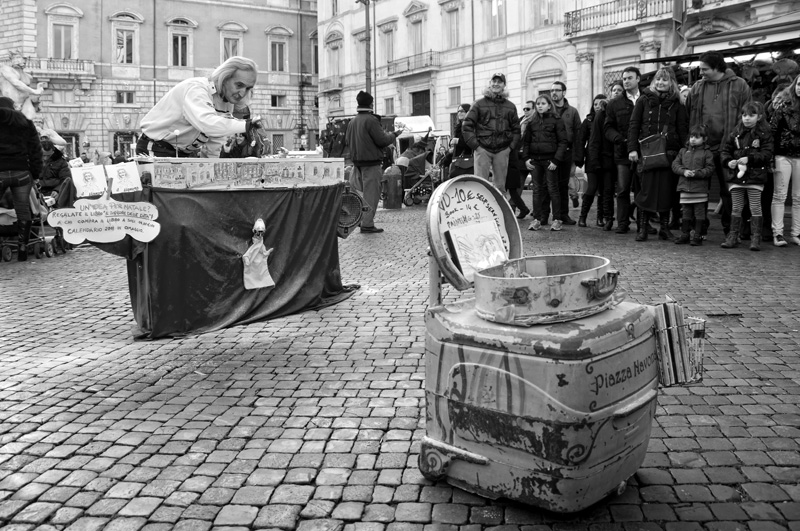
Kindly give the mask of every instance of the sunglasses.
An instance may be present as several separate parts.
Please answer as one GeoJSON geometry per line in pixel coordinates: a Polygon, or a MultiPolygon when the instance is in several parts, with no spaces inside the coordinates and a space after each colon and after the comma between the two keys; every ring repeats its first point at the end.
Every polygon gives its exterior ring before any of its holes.
{"type": "Polygon", "coordinates": [[[524,111],[526,112],[531,110],[531,108],[529,107],[524,107],[523,110],[524,111]]]}

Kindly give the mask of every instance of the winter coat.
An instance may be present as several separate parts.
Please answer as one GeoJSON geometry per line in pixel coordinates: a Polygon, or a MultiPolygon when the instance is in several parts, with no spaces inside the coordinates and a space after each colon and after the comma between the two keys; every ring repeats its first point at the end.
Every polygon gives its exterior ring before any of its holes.
{"type": "Polygon", "coordinates": [[[396,133],[386,132],[381,125],[380,118],[368,110],[359,110],[356,116],[349,122],[345,135],[345,144],[349,149],[349,154],[354,166],[358,167],[381,166],[383,159],[383,149],[393,143],[397,137],[396,133]]]}
{"type": "Polygon", "coordinates": [[[48,159],[44,161],[41,173],[41,186],[43,192],[48,192],[59,189],[66,180],[71,178],[71,174],[68,163],[63,154],[58,148],[54,148],[52,153],[48,159]]]}
{"type": "Polygon", "coordinates": [[[593,108],[583,121],[579,129],[579,133],[574,143],[574,147],[573,162],[579,167],[586,166],[585,171],[588,173],[594,173],[597,169],[597,162],[591,161],[587,159],[588,149],[587,149],[592,127],[595,119],[595,113],[593,108]]]}
{"type": "Polygon", "coordinates": [[[458,139],[453,151],[453,157],[472,157],[473,155],[472,149],[467,145],[464,139],[463,134],[463,121],[456,123],[454,130],[454,138],[458,139]]]}
{"type": "Polygon", "coordinates": [[[554,111],[561,117],[565,125],[567,135],[568,147],[567,146],[568,151],[574,150],[578,137],[581,125],[581,121],[578,111],[574,107],[570,106],[568,101],[565,97],[563,107],[554,107],[554,111]]]}
{"type": "Polygon", "coordinates": [[[564,163],[568,148],[568,142],[566,128],[562,119],[552,113],[547,113],[543,117],[539,116],[529,122],[526,128],[525,136],[522,141],[523,145],[523,160],[548,160],[559,163],[564,163]]]}
{"type": "Polygon", "coordinates": [[[462,124],[462,130],[466,144],[474,151],[479,147],[494,153],[500,152],[507,148],[515,149],[520,141],[520,126],[516,106],[507,99],[507,91],[496,95],[489,89],[485,89],[483,97],[477,100],[471,107],[462,124]]]}
{"type": "Polygon", "coordinates": [[[604,125],[606,118],[606,111],[602,110],[595,115],[586,150],[587,170],[588,171],[590,159],[601,170],[614,170],[616,166],[614,153],[615,147],[613,143],[604,135],[604,125]]]}
{"type": "Polygon", "coordinates": [[[627,140],[627,147],[628,153],[635,151],[639,153],[639,140],[663,132],[665,125],[667,129],[667,152],[671,158],[675,156],[688,139],[688,118],[685,107],[680,103],[678,94],[674,94],[661,98],[659,94],[649,89],[645,89],[637,101],[630,119],[627,140]]]}
{"type": "Polygon", "coordinates": [[[773,158],[774,146],[772,134],[768,131],[761,130],[757,127],[742,130],[738,128],[729,135],[720,154],[721,163],[726,171],[726,179],[728,183],[741,185],[754,184],[764,184],[768,180],[773,158]],[[727,166],[731,160],[737,160],[743,157],[748,157],[747,170],[742,178],[737,177],[738,169],[731,169],[727,166]]]}
{"type": "Polygon", "coordinates": [[[703,193],[708,192],[708,183],[711,177],[715,172],[713,153],[706,144],[696,147],[689,145],[681,149],[677,157],[673,160],[672,167],[672,171],[679,176],[679,180],[677,190],[681,192],[698,193],[703,193]],[[693,170],[695,173],[693,177],[688,177],[684,176],[685,170],[693,170]]]}
{"type": "MultiPolygon", "coordinates": [[[[702,79],[694,83],[686,99],[686,106],[689,118],[689,126],[704,124],[709,128],[709,144],[712,150],[717,149],[713,138],[718,138],[721,144],[724,143],[739,121],[743,105],[751,99],[751,89],[745,80],[735,75],[732,70],[728,69],[720,81],[714,82],[702,79]],[[725,112],[704,117],[703,108],[706,96],[713,96],[716,100],[721,98],[724,103],[725,112]],[[713,94],[705,94],[709,91],[713,91],[713,94]]],[[[722,144],[718,148],[722,149],[722,144]]]]}
{"type": "Polygon", "coordinates": [[[792,105],[788,103],[784,103],[776,108],[770,120],[770,126],[775,144],[775,155],[785,156],[795,158],[800,158],[800,107],[792,105]]]}
{"type": "Polygon", "coordinates": [[[40,177],[42,166],[42,150],[38,132],[34,124],[18,111],[3,107],[0,111],[0,171],[28,171],[34,180],[40,177]]]}
{"type": "Polygon", "coordinates": [[[613,99],[607,104],[606,111],[606,117],[604,123],[604,133],[607,139],[614,144],[614,156],[616,164],[625,165],[629,164],[627,145],[627,141],[630,117],[634,109],[634,103],[627,97],[627,93],[613,99]]]}

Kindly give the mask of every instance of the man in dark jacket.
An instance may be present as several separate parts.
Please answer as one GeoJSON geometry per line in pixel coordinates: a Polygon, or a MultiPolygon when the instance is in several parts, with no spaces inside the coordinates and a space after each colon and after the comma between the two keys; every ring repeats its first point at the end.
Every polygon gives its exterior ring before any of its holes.
{"type": "Polygon", "coordinates": [[[506,194],[505,183],[511,149],[516,149],[520,141],[520,125],[516,107],[508,98],[505,74],[496,73],[492,76],[489,88],[484,91],[484,96],[476,101],[471,107],[461,126],[465,142],[473,150],[475,174],[488,179],[491,170],[494,185],[502,194],[506,194]]]}
{"type": "Polygon", "coordinates": [[[617,166],[617,184],[616,188],[617,210],[617,234],[623,234],[629,232],[630,218],[630,196],[633,173],[630,164],[627,147],[627,138],[630,118],[637,100],[640,95],[639,84],[641,73],[636,67],[626,67],[623,71],[622,80],[625,91],[622,95],[610,101],[606,109],[606,116],[604,124],[604,131],[606,138],[614,144],[614,159],[617,166]]]}
{"type": "Polygon", "coordinates": [[[739,121],[743,104],[751,99],[751,89],[745,80],[735,75],[727,66],[721,53],[712,51],[700,55],[700,71],[702,78],[693,85],[686,100],[690,128],[699,125],[706,125],[708,133],[708,146],[714,154],[716,173],[720,188],[720,199],[722,203],[721,220],[725,234],[729,233],[731,221],[731,197],[725,181],[726,170],[720,162],[720,153],[722,145],[739,121]]]}
{"type": "Polygon", "coordinates": [[[44,135],[41,138],[41,144],[43,156],[43,164],[40,181],[40,190],[45,195],[54,195],[56,199],[56,205],[60,208],[67,206],[71,206],[75,198],[69,165],[61,150],[56,147],[48,136],[44,135]]]}
{"type": "MultiPolygon", "coordinates": [[[[574,155],[574,145],[578,136],[581,124],[581,120],[578,111],[574,107],[570,106],[565,96],[566,86],[563,82],[557,81],[552,84],[550,93],[554,106],[554,112],[562,118],[566,129],[568,145],[564,160],[558,169],[560,201],[563,225],[575,225],[576,221],[569,217],[569,200],[573,198],[573,204],[577,207],[578,190],[570,190],[570,178],[575,174],[574,155]]],[[[549,194],[545,193],[544,205],[550,205],[549,194]]],[[[545,214],[549,214],[549,209],[544,206],[545,214]]]]}
{"type": "Polygon", "coordinates": [[[357,115],[349,122],[345,135],[345,144],[349,149],[350,158],[353,163],[353,170],[350,179],[351,186],[362,193],[371,210],[363,214],[360,229],[362,233],[381,233],[384,229],[374,226],[374,218],[380,197],[380,191],[382,174],[383,149],[393,143],[402,131],[398,130],[392,133],[384,131],[381,126],[380,117],[373,114],[372,108],[374,99],[368,92],[360,91],[357,95],[357,115]]]}

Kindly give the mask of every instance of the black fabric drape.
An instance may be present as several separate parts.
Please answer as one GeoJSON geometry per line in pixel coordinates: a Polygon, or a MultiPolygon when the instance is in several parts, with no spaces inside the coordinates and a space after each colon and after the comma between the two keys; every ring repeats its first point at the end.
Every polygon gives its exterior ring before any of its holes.
{"type": "Polygon", "coordinates": [[[150,201],[158,207],[161,232],[152,243],[143,244],[127,237],[122,242],[96,245],[105,251],[128,258],[128,280],[133,311],[138,328],[134,334],[137,338],[155,338],[205,332],[235,325],[270,319],[334,304],[348,298],[358,286],[342,286],[338,253],[337,225],[344,183],[335,185],[284,189],[247,190],[191,190],[147,189],[143,192],[115,197],[125,201],[150,201]],[[269,270],[276,285],[272,288],[244,290],[242,256],[251,244],[252,228],[257,217],[266,223],[265,246],[274,250],[269,259],[269,270]]]}

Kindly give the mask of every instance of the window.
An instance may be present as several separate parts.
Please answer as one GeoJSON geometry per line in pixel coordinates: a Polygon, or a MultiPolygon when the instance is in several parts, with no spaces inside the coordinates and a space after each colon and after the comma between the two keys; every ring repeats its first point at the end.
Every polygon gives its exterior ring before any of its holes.
{"type": "Polygon", "coordinates": [[[280,148],[284,147],[284,134],[272,134],[272,142],[273,154],[280,154],[280,148]]]}
{"type": "Polygon", "coordinates": [[[533,5],[534,15],[534,29],[546,25],[554,25],[560,23],[556,18],[560,18],[556,12],[556,4],[555,0],[539,0],[533,5]]]}
{"type": "Polygon", "coordinates": [[[313,63],[313,67],[312,74],[319,74],[319,46],[317,41],[315,40],[312,45],[313,63]]]}
{"type": "Polygon", "coordinates": [[[286,42],[272,42],[270,46],[270,71],[281,72],[286,70],[285,62],[286,56],[285,49],[286,51],[286,42]]]}
{"type": "Polygon", "coordinates": [[[169,30],[169,40],[170,44],[168,48],[169,58],[169,64],[176,67],[193,67],[193,33],[198,24],[186,18],[175,18],[167,22],[169,30]]]}
{"type": "Polygon", "coordinates": [[[234,21],[228,21],[217,25],[217,28],[220,32],[220,62],[223,62],[231,57],[244,55],[243,46],[243,39],[244,33],[249,29],[244,25],[234,21]]]}
{"type": "Polygon", "coordinates": [[[76,101],[75,96],[75,92],[72,90],[68,90],[54,89],[52,92],[53,100],[53,104],[75,104],[76,101]]]}
{"type": "Polygon", "coordinates": [[[446,49],[449,48],[457,48],[460,44],[460,36],[459,19],[460,12],[457,8],[449,11],[445,11],[444,16],[444,40],[446,49]]]}
{"type": "Polygon", "coordinates": [[[421,53],[424,51],[423,36],[423,25],[422,21],[418,21],[410,24],[410,43],[413,56],[421,53]]]}
{"type": "Polygon", "coordinates": [[[284,95],[271,95],[271,107],[285,107],[286,105],[286,96],[284,95]]]}
{"type": "Polygon", "coordinates": [[[503,36],[506,34],[506,0],[489,0],[491,4],[490,11],[488,19],[491,25],[489,33],[491,38],[503,36]]]}
{"type": "Polygon", "coordinates": [[[117,63],[126,64],[131,64],[135,61],[133,60],[134,40],[134,31],[127,29],[118,29],[116,31],[116,50],[115,59],[117,63]]]}
{"type": "Polygon", "coordinates": [[[388,64],[394,60],[394,38],[396,26],[396,23],[382,25],[380,28],[381,32],[379,37],[380,41],[380,48],[384,62],[388,64]]]}
{"type": "Polygon", "coordinates": [[[457,87],[450,87],[448,90],[448,105],[453,106],[460,105],[461,101],[461,86],[457,87]]]}
{"type": "Polygon", "coordinates": [[[384,114],[387,115],[392,115],[395,113],[394,108],[394,99],[392,98],[386,98],[384,101],[384,114]]]}
{"type": "Polygon", "coordinates": [[[139,64],[138,52],[139,42],[139,27],[144,22],[144,18],[138,14],[130,12],[118,12],[109,17],[112,23],[113,47],[113,62],[117,64],[139,64]]]}
{"type": "Polygon", "coordinates": [[[353,36],[355,42],[353,48],[353,71],[358,72],[365,71],[366,69],[365,62],[366,64],[366,31],[362,31],[354,32],[353,36]]]}
{"type": "Polygon", "coordinates": [[[331,0],[332,6],[332,16],[337,16],[338,14],[338,0],[331,0]]]}
{"type": "Polygon", "coordinates": [[[134,104],[134,91],[116,91],[116,104],[134,104]]]}
{"type": "Polygon", "coordinates": [[[79,19],[83,17],[83,12],[78,8],[66,3],[55,3],[43,10],[47,17],[48,29],[48,57],[58,59],[78,59],[79,55],[78,41],[79,35],[79,19]]]}

